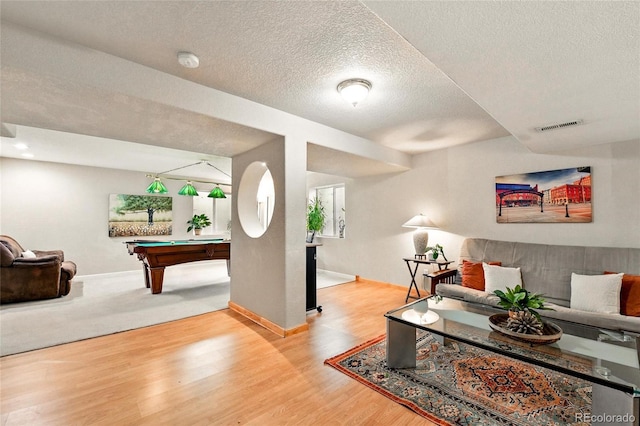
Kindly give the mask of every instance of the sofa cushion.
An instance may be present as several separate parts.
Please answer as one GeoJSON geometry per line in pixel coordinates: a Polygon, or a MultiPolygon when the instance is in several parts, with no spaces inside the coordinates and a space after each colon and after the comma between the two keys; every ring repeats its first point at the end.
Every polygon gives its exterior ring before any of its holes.
{"type": "Polygon", "coordinates": [[[445,297],[449,297],[467,302],[475,303],[495,307],[499,307],[498,302],[500,301],[499,297],[494,294],[489,294],[482,290],[478,290],[456,284],[451,284],[439,283],[436,287],[436,294],[445,297]]]}
{"type": "MultiPolygon", "coordinates": [[[[581,324],[588,324],[589,326],[613,330],[623,330],[640,333],[640,318],[636,317],[617,314],[607,314],[592,312],[582,311],[551,303],[544,303],[550,310],[538,310],[537,312],[543,317],[550,319],[556,319],[581,324]]],[[[436,294],[444,297],[448,297],[469,302],[475,306],[480,306],[498,307],[499,297],[485,292],[465,287],[455,284],[439,283],[436,287],[436,294]]],[[[486,313],[491,316],[491,311],[486,313]]]]}
{"type": "Polygon", "coordinates": [[[537,311],[542,316],[551,319],[555,319],[587,325],[593,327],[612,330],[621,330],[630,331],[636,333],[640,333],[640,318],[636,317],[628,316],[617,314],[607,314],[595,312],[590,312],[577,310],[554,304],[546,304],[551,310],[537,311]]]}
{"type": "Polygon", "coordinates": [[[608,314],[620,314],[620,294],[623,274],[595,275],[583,275],[572,273],[571,278],[571,291],[570,308],[583,311],[596,312],[608,314]]]}
{"type": "Polygon", "coordinates": [[[485,292],[489,293],[493,293],[498,290],[506,292],[507,287],[512,289],[519,285],[522,286],[522,281],[520,268],[514,268],[491,265],[483,262],[482,266],[483,266],[485,285],[485,292]]]}
{"type": "MultiPolygon", "coordinates": [[[[640,275],[633,275],[625,273],[622,278],[622,283],[620,297],[620,313],[623,315],[640,317],[640,275]]],[[[604,274],[616,274],[616,272],[605,271],[604,274]]]]}
{"type": "MultiPolygon", "coordinates": [[[[465,287],[483,291],[485,290],[485,283],[484,272],[482,264],[484,262],[474,262],[463,260],[461,272],[462,280],[462,286],[465,287]]],[[[502,262],[486,262],[490,265],[500,266],[502,262]]]]}
{"type": "Polygon", "coordinates": [[[33,251],[38,257],[43,256],[55,255],[59,258],[61,262],[65,260],[64,256],[64,252],[61,250],[33,250],[33,251]]]}

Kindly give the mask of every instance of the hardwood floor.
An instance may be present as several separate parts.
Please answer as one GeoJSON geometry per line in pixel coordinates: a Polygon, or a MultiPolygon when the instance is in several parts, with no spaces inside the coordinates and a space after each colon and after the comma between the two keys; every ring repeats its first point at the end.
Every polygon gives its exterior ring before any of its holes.
{"type": "Polygon", "coordinates": [[[318,301],[323,307],[323,313],[310,312],[307,317],[310,327],[308,332],[281,338],[228,309],[164,324],[0,358],[1,413],[2,425],[161,425],[302,425],[311,424],[334,425],[424,425],[430,423],[405,408],[328,366],[323,364],[324,360],[386,332],[384,312],[404,304],[407,288],[365,281],[359,281],[318,290],[318,301]]]}

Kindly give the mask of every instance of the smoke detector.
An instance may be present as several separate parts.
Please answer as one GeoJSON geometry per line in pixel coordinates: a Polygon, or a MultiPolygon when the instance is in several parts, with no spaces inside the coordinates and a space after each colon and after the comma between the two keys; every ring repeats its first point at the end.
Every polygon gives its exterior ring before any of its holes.
{"type": "Polygon", "coordinates": [[[187,68],[197,68],[199,65],[199,58],[194,54],[190,52],[179,52],[178,55],[178,60],[179,64],[187,68]]]}
{"type": "Polygon", "coordinates": [[[583,120],[579,119],[580,120],[575,120],[567,122],[549,125],[539,127],[535,127],[536,132],[544,132],[554,130],[581,125],[583,124],[583,120]]]}

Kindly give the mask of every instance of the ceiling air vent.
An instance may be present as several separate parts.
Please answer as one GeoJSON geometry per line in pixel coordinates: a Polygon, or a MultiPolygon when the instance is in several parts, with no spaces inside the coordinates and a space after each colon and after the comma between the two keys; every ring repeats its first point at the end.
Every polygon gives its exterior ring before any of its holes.
{"type": "Polygon", "coordinates": [[[583,124],[583,120],[573,120],[575,121],[570,121],[568,122],[550,125],[540,127],[536,127],[535,130],[538,132],[544,132],[554,130],[581,125],[583,124]]]}

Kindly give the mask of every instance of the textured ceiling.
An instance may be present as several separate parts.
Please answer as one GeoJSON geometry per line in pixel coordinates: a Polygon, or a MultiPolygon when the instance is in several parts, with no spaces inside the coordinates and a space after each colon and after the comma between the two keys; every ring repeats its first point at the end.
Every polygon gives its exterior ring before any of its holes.
{"type": "MultiPolygon", "coordinates": [[[[163,104],[151,102],[121,93],[83,86],[78,84],[7,67],[2,67],[2,121],[41,128],[171,148],[178,145],[182,149],[199,153],[207,153],[230,157],[274,139],[277,135],[163,104]],[[214,152],[207,152],[214,146],[214,152]]],[[[58,139],[56,144],[64,144],[63,140],[58,139]]]]}
{"type": "Polygon", "coordinates": [[[454,1],[412,2],[389,2],[365,1],[367,5],[435,64],[522,143],[534,152],[549,152],[605,143],[640,139],[640,1],[536,1],[460,2],[454,1]],[[583,119],[583,126],[539,133],[534,128],[568,122],[583,119]]]}
{"type": "Polygon", "coordinates": [[[158,174],[172,169],[197,163],[204,160],[214,167],[204,164],[199,164],[169,173],[171,176],[203,179],[229,185],[231,172],[231,158],[204,154],[197,152],[160,147],[155,145],[136,143],[38,128],[19,126],[10,126],[17,138],[3,138],[0,147],[3,156],[21,158],[22,151],[14,146],[16,142],[24,143],[29,147],[29,151],[37,154],[38,159],[43,158],[47,161],[85,166],[114,168],[154,174],[158,174]]]}
{"type": "MultiPolygon", "coordinates": [[[[230,157],[278,136],[181,109],[178,105],[158,104],[109,90],[108,83],[118,78],[94,68],[96,87],[78,83],[72,74],[63,79],[24,68],[6,59],[19,43],[6,43],[5,29],[17,26],[86,47],[88,55],[97,50],[153,69],[309,119],[410,154],[512,134],[533,151],[543,152],[640,138],[640,2],[401,2],[311,1],[289,2],[257,1],[137,1],[45,2],[1,1],[2,24],[2,121],[12,123],[230,157]],[[368,78],[374,85],[369,97],[355,109],[341,99],[335,89],[340,81],[353,77],[368,78]],[[582,118],[586,125],[537,135],[533,127],[582,118]],[[185,49],[200,57],[200,68],[188,70],[177,65],[176,53],[185,49]]],[[[310,170],[354,176],[395,170],[365,158],[356,164],[352,155],[310,144],[308,166],[310,170]]]]}

